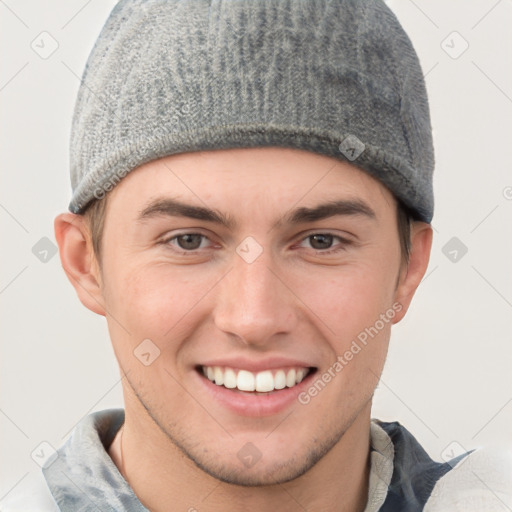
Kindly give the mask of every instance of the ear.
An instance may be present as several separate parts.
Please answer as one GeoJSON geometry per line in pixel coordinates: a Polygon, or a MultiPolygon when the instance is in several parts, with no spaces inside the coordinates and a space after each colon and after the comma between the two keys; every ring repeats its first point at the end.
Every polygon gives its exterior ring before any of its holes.
{"type": "Polygon", "coordinates": [[[93,250],[92,242],[86,221],[83,216],[70,213],[64,213],[57,216],[54,222],[56,240],[58,244],[61,262],[66,275],[73,286],[82,304],[95,313],[105,316],[105,307],[101,287],[101,279],[99,265],[93,250]]]}
{"type": "Polygon", "coordinates": [[[414,221],[411,226],[411,249],[409,263],[401,269],[398,285],[395,292],[394,300],[402,305],[402,309],[398,312],[393,319],[394,324],[399,322],[405,315],[409,307],[413,297],[427,269],[429,261],[432,242],[433,232],[430,225],[423,222],[414,221]]]}

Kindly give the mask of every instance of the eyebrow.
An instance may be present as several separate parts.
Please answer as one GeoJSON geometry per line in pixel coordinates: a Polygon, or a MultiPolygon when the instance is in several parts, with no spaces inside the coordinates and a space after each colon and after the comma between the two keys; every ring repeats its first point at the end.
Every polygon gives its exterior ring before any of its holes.
{"type": "MultiPolygon", "coordinates": [[[[363,216],[375,220],[377,216],[371,207],[359,199],[330,201],[313,207],[301,207],[288,212],[283,218],[276,222],[274,227],[287,223],[296,225],[302,223],[313,222],[336,216],[363,216]]],[[[236,226],[235,220],[219,211],[205,207],[187,204],[171,198],[156,199],[141,212],[137,220],[141,221],[156,216],[169,216],[184,217],[216,223],[232,229],[236,226]]]]}
{"type": "Polygon", "coordinates": [[[377,215],[370,206],[358,199],[352,199],[350,200],[341,200],[331,201],[311,208],[303,207],[293,210],[285,216],[285,222],[296,224],[321,220],[335,216],[364,216],[376,221],[377,215]]]}

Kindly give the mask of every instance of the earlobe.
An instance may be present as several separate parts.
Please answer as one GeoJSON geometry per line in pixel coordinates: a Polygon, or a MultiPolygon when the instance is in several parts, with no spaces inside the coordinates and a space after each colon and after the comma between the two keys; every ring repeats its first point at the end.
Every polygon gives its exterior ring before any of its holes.
{"type": "Polygon", "coordinates": [[[395,292],[395,302],[401,304],[402,308],[393,319],[393,323],[398,323],[405,315],[409,307],[413,297],[428,267],[432,242],[433,231],[430,225],[422,222],[417,221],[412,223],[411,230],[411,251],[408,265],[401,270],[400,280],[395,292]]]}
{"type": "Polygon", "coordinates": [[[87,225],[83,216],[68,213],[64,213],[57,216],[54,222],[55,234],[59,249],[60,257],[63,268],[68,278],[75,289],[78,297],[84,306],[96,313],[105,316],[104,302],[100,284],[99,266],[94,253],[87,225]]]}

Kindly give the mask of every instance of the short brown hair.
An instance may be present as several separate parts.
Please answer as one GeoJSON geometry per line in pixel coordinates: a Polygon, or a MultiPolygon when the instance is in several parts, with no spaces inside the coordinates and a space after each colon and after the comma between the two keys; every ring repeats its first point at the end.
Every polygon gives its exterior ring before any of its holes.
{"type": "MultiPolygon", "coordinates": [[[[101,247],[102,243],[104,223],[108,194],[102,199],[92,202],[83,215],[87,220],[93,247],[98,263],[100,263],[101,247]]],[[[411,247],[411,222],[413,218],[409,209],[401,202],[397,200],[397,225],[401,249],[402,259],[402,264],[408,265],[411,247]]]]}
{"type": "Polygon", "coordinates": [[[95,256],[99,264],[100,262],[101,248],[102,244],[106,206],[108,195],[103,198],[95,200],[89,205],[83,215],[87,223],[89,230],[95,256]]]}

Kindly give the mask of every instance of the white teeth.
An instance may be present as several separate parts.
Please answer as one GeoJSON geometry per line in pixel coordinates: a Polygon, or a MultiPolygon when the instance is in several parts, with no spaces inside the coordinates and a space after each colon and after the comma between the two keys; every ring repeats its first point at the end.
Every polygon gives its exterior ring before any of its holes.
{"type": "Polygon", "coordinates": [[[237,378],[237,389],[244,391],[255,391],[255,380],[254,376],[251,372],[243,370],[239,370],[237,378]]]}
{"type": "Polygon", "coordinates": [[[257,392],[268,392],[274,390],[274,379],[271,371],[265,371],[257,373],[256,378],[256,382],[255,387],[257,392]]]}
{"type": "Polygon", "coordinates": [[[227,368],[224,374],[224,386],[229,389],[231,389],[237,387],[237,376],[235,372],[231,369],[227,368]]]}
{"type": "Polygon", "coordinates": [[[278,370],[275,375],[274,380],[274,388],[278,390],[283,389],[286,387],[286,375],[284,371],[282,370],[278,370]]]}
{"type": "Polygon", "coordinates": [[[215,383],[218,385],[222,385],[224,382],[224,373],[220,367],[214,367],[214,375],[215,383]]]}
{"type": "Polygon", "coordinates": [[[293,369],[289,371],[286,378],[286,383],[287,387],[293,387],[296,383],[296,373],[294,369],[293,369]]]}
{"type": "Polygon", "coordinates": [[[236,388],[242,391],[251,392],[255,391],[263,393],[295,386],[301,382],[306,377],[309,372],[309,368],[302,368],[280,369],[276,371],[266,370],[255,373],[245,370],[236,370],[232,368],[223,368],[218,366],[212,367],[201,367],[203,374],[211,381],[217,385],[232,389],[236,388]]]}

